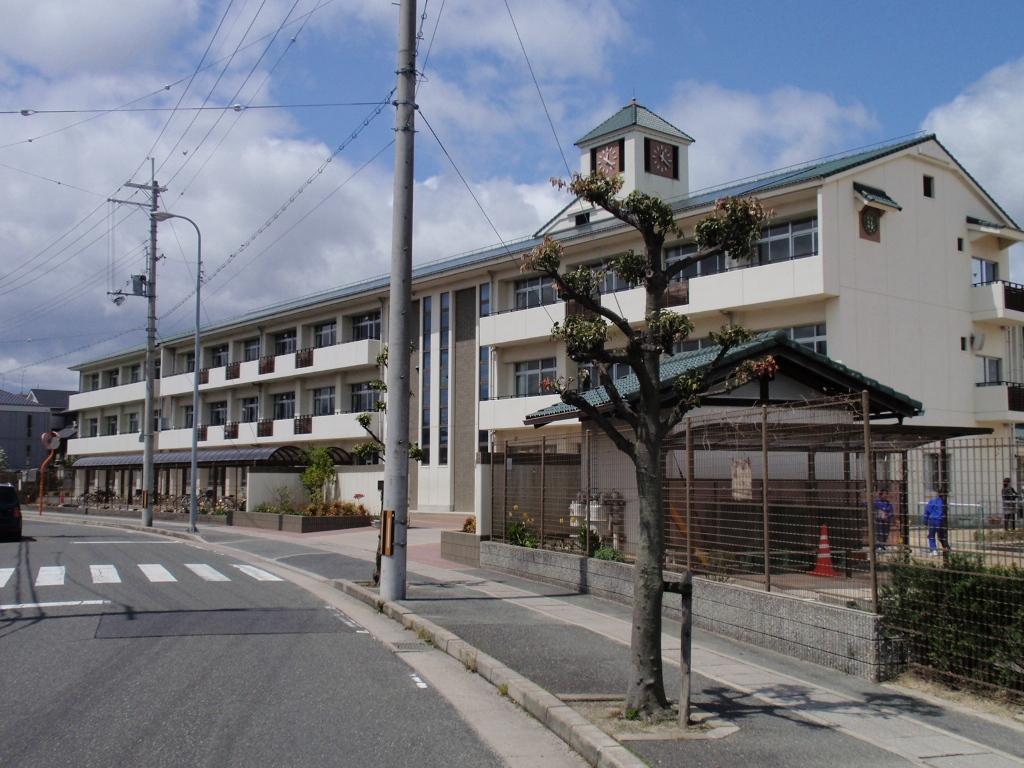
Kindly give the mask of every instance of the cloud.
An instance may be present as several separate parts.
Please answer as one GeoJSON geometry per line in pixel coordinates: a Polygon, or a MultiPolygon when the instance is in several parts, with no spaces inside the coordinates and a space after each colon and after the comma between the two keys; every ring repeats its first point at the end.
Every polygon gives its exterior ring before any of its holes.
{"type": "Polygon", "coordinates": [[[725,88],[713,83],[686,81],[676,85],[662,115],[696,139],[689,151],[691,190],[810,160],[855,145],[877,125],[869,110],[859,103],[841,104],[832,95],[791,87],[784,87],[762,94],[725,88]]]}

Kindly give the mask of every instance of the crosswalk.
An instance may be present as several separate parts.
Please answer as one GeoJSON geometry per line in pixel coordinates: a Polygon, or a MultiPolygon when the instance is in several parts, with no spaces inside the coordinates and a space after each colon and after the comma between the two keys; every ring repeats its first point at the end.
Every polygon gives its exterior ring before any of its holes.
{"type": "MultiPolygon", "coordinates": [[[[172,583],[191,578],[197,578],[206,582],[232,582],[233,570],[226,573],[207,563],[185,563],[180,566],[167,566],[157,563],[135,563],[138,574],[150,583],[172,583]]],[[[123,577],[117,566],[110,564],[89,564],[88,577],[93,584],[121,584],[125,579],[130,580],[137,577],[135,569],[127,569],[123,577]]],[[[69,578],[68,566],[40,566],[35,573],[33,583],[34,587],[49,587],[64,586],[69,578]]],[[[242,581],[253,580],[259,582],[281,582],[281,578],[263,569],[248,564],[230,564],[243,577],[242,581]]],[[[12,567],[0,567],[0,589],[11,581],[16,569],[12,567]]]]}

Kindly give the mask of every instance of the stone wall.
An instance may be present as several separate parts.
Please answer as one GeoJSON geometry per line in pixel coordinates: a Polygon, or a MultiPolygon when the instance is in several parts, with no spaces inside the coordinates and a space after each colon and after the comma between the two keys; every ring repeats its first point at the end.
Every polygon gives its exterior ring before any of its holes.
{"type": "MultiPolygon", "coordinates": [[[[892,650],[882,636],[880,616],[874,614],[698,577],[694,579],[694,607],[695,627],[873,681],[885,679],[893,670],[892,650]]],[[[628,604],[632,602],[632,565],[589,559],[579,555],[519,547],[483,540],[480,544],[480,566],[509,573],[628,604]]],[[[664,599],[663,614],[670,618],[679,618],[679,597],[667,593],[664,599]]]]}
{"type": "Polygon", "coordinates": [[[441,531],[441,557],[446,560],[479,568],[480,562],[480,539],[476,534],[457,531],[441,531]]]}

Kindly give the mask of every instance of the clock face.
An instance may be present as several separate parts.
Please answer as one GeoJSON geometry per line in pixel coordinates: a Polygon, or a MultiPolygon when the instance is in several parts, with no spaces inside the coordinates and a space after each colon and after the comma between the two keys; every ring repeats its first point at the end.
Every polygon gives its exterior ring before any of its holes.
{"type": "Polygon", "coordinates": [[[618,174],[620,169],[620,148],[617,142],[598,147],[595,154],[596,162],[595,170],[607,176],[612,176],[618,174]]]}
{"type": "Polygon", "coordinates": [[[675,169],[675,155],[674,148],[669,144],[654,140],[650,140],[649,146],[649,155],[648,166],[651,173],[670,178],[675,178],[676,174],[675,169]]]}
{"type": "Polygon", "coordinates": [[[870,208],[865,208],[862,213],[862,226],[866,234],[871,235],[875,235],[879,229],[879,216],[878,212],[870,208]]]}

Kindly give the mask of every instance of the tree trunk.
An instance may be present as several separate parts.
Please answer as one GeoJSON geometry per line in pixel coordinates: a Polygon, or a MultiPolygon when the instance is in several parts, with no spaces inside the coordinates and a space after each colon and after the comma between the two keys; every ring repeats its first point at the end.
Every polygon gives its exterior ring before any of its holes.
{"type": "Polygon", "coordinates": [[[642,417],[637,433],[636,458],[635,466],[639,500],[639,531],[633,580],[634,598],[631,641],[631,657],[625,708],[644,717],[650,717],[667,709],[668,705],[664,690],[661,641],[662,565],[664,547],[662,469],[662,449],[657,426],[657,415],[646,414],[642,417]]]}

